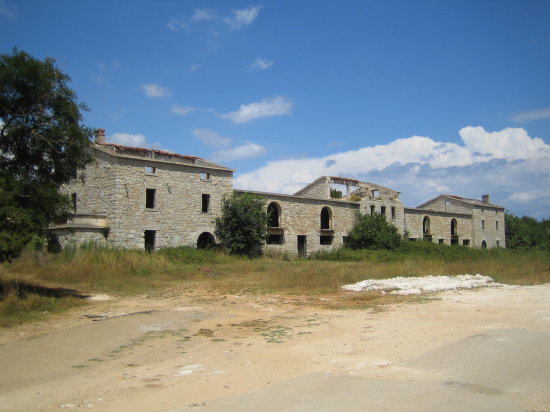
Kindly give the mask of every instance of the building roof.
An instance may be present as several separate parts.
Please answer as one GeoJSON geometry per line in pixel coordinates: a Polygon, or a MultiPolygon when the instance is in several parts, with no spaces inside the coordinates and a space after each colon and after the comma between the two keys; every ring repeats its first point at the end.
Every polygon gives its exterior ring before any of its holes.
{"type": "Polygon", "coordinates": [[[217,164],[196,156],[184,155],[172,152],[162,150],[139,147],[128,146],[111,143],[96,143],[92,146],[96,149],[113,156],[118,157],[141,159],[146,159],[152,161],[158,161],[177,164],[183,164],[198,167],[202,167],[233,172],[235,170],[217,164]]]}
{"type": "Polygon", "coordinates": [[[436,200],[436,199],[443,198],[458,201],[471,206],[486,207],[490,207],[495,208],[504,209],[504,207],[489,202],[485,202],[481,200],[461,197],[456,195],[445,194],[441,194],[421,204],[416,208],[420,209],[436,200]]]}

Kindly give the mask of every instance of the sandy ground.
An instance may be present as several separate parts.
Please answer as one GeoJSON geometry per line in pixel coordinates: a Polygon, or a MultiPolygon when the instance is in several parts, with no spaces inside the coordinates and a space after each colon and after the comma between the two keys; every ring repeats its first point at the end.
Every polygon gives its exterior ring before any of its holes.
{"type": "Polygon", "coordinates": [[[300,300],[276,296],[211,296],[208,291],[174,290],[168,293],[134,299],[115,299],[76,310],[43,323],[31,324],[0,332],[0,411],[78,410],[83,408],[101,411],[415,411],[550,411],[550,284],[526,287],[504,287],[440,293],[420,303],[385,306],[381,309],[351,310],[327,310],[300,304],[300,300]]]}

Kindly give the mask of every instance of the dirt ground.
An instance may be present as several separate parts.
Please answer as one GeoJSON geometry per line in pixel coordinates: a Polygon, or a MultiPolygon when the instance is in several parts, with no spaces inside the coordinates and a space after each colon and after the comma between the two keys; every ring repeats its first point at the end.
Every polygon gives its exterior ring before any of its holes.
{"type": "Polygon", "coordinates": [[[418,302],[355,310],[324,309],[306,304],[307,298],[275,296],[213,296],[208,291],[184,287],[155,295],[131,299],[114,298],[108,301],[100,301],[43,322],[0,331],[0,411],[76,410],[84,408],[99,411],[386,411],[416,410],[550,411],[550,284],[534,286],[507,286],[436,294],[418,302]]]}

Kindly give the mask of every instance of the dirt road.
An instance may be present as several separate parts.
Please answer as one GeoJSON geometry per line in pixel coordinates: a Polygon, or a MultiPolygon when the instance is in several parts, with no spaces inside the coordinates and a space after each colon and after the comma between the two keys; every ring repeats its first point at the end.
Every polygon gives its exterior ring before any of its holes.
{"type": "Polygon", "coordinates": [[[300,304],[300,300],[274,296],[264,297],[221,296],[209,298],[208,293],[177,290],[158,296],[100,302],[41,324],[28,325],[0,332],[0,411],[78,410],[83,408],[99,411],[335,411],[403,410],[444,411],[484,410],[505,411],[550,411],[550,284],[528,287],[505,287],[442,293],[422,303],[393,305],[376,310],[326,310],[300,304]]]}

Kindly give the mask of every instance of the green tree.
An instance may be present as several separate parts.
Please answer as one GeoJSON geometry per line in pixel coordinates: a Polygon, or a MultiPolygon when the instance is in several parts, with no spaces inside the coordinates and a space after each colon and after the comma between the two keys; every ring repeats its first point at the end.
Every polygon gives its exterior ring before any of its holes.
{"type": "Polygon", "coordinates": [[[402,245],[403,240],[397,228],[386,220],[385,216],[376,213],[374,214],[359,214],[357,222],[349,233],[348,242],[349,247],[356,249],[393,249],[402,245]]]}
{"type": "Polygon", "coordinates": [[[539,222],[533,218],[525,216],[521,217],[522,218],[507,213],[505,216],[505,221],[506,243],[508,248],[515,249],[550,249],[550,228],[548,219],[539,222]]]}
{"type": "Polygon", "coordinates": [[[216,228],[215,232],[224,248],[233,254],[253,256],[257,256],[261,254],[261,250],[267,236],[268,215],[266,211],[265,199],[261,196],[247,193],[242,194],[233,192],[232,196],[224,197],[222,204],[222,216],[216,219],[216,228]]]}
{"type": "Polygon", "coordinates": [[[92,130],[82,125],[82,111],[88,109],[77,101],[76,93],[66,85],[71,79],[56,67],[54,59],[37,60],[26,53],[15,49],[12,54],[0,54],[0,262],[17,256],[34,235],[43,236],[47,225],[65,214],[69,205],[69,199],[57,191],[61,185],[75,179],[77,175],[92,159],[87,150],[91,140],[92,130]]]}

